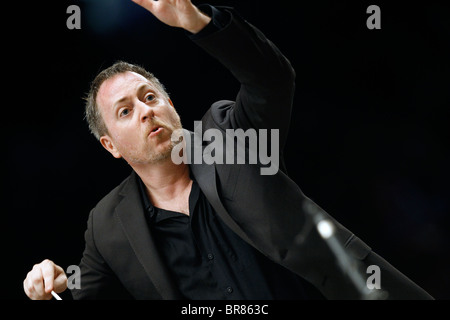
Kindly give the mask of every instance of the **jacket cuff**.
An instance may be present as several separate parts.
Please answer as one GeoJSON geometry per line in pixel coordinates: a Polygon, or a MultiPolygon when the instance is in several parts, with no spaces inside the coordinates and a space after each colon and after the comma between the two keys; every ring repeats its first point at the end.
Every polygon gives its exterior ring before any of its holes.
{"type": "Polygon", "coordinates": [[[229,11],[225,10],[225,7],[219,8],[212,6],[208,4],[202,4],[198,6],[199,10],[210,17],[212,18],[209,24],[205,26],[202,30],[195,34],[190,33],[186,31],[188,33],[190,40],[197,40],[208,36],[214,33],[223,29],[230,24],[232,19],[232,15],[229,11]]]}

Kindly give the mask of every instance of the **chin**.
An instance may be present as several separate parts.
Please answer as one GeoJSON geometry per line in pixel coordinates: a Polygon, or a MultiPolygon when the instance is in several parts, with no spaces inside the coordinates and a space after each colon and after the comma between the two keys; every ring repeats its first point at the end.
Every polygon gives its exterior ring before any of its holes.
{"type": "Polygon", "coordinates": [[[162,149],[157,151],[159,152],[151,152],[148,157],[148,163],[157,163],[171,158],[171,156],[172,150],[174,146],[170,142],[170,144],[162,146],[159,146],[163,148],[159,148],[157,149],[162,149]]]}

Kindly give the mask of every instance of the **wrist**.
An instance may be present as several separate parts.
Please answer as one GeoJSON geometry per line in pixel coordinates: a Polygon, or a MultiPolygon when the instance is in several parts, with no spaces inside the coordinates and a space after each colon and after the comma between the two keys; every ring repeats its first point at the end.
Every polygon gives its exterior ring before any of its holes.
{"type": "Polygon", "coordinates": [[[201,31],[204,27],[210,23],[211,19],[209,16],[197,9],[197,16],[193,23],[191,23],[182,28],[193,34],[195,34],[201,31]]]}

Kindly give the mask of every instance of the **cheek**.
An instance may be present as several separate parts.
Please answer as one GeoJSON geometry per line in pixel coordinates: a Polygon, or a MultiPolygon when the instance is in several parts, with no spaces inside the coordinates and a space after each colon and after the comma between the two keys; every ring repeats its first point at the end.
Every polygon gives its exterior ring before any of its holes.
{"type": "Polygon", "coordinates": [[[120,134],[118,134],[114,136],[114,137],[116,144],[117,149],[123,154],[125,154],[136,153],[140,148],[142,144],[142,142],[137,133],[131,130],[125,130],[120,134]]]}
{"type": "Polygon", "coordinates": [[[168,117],[169,117],[170,120],[169,120],[172,125],[177,129],[177,127],[179,127],[181,123],[180,122],[180,118],[176,111],[173,109],[172,109],[168,117]]]}

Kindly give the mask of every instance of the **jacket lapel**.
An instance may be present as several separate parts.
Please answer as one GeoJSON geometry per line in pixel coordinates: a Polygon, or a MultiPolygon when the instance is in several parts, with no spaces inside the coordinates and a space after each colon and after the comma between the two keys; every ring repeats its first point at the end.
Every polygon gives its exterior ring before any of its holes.
{"type": "Polygon", "coordinates": [[[135,172],[133,172],[127,184],[121,193],[123,198],[116,208],[115,213],[121,224],[128,240],[136,256],[152,282],[163,299],[175,299],[180,298],[178,291],[175,286],[167,269],[164,265],[159,255],[149,230],[147,222],[144,215],[144,211],[137,183],[137,177],[135,172]]]}
{"type": "Polygon", "coordinates": [[[191,171],[203,193],[224,223],[239,236],[245,241],[251,245],[254,246],[253,242],[248,237],[246,233],[241,228],[232,218],[222,203],[218,194],[216,176],[216,166],[213,164],[207,164],[202,161],[194,161],[194,157],[203,154],[203,144],[197,144],[193,141],[202,141],[202,138],[194,139],[194,136],[200,134],[200,132],[194,131],[196,133],[184,130],[184,137],[189,136],[191,144],[191,148],[186,148],[188,152],[188,158],[191,162],[190,167],[191,171]]]}

